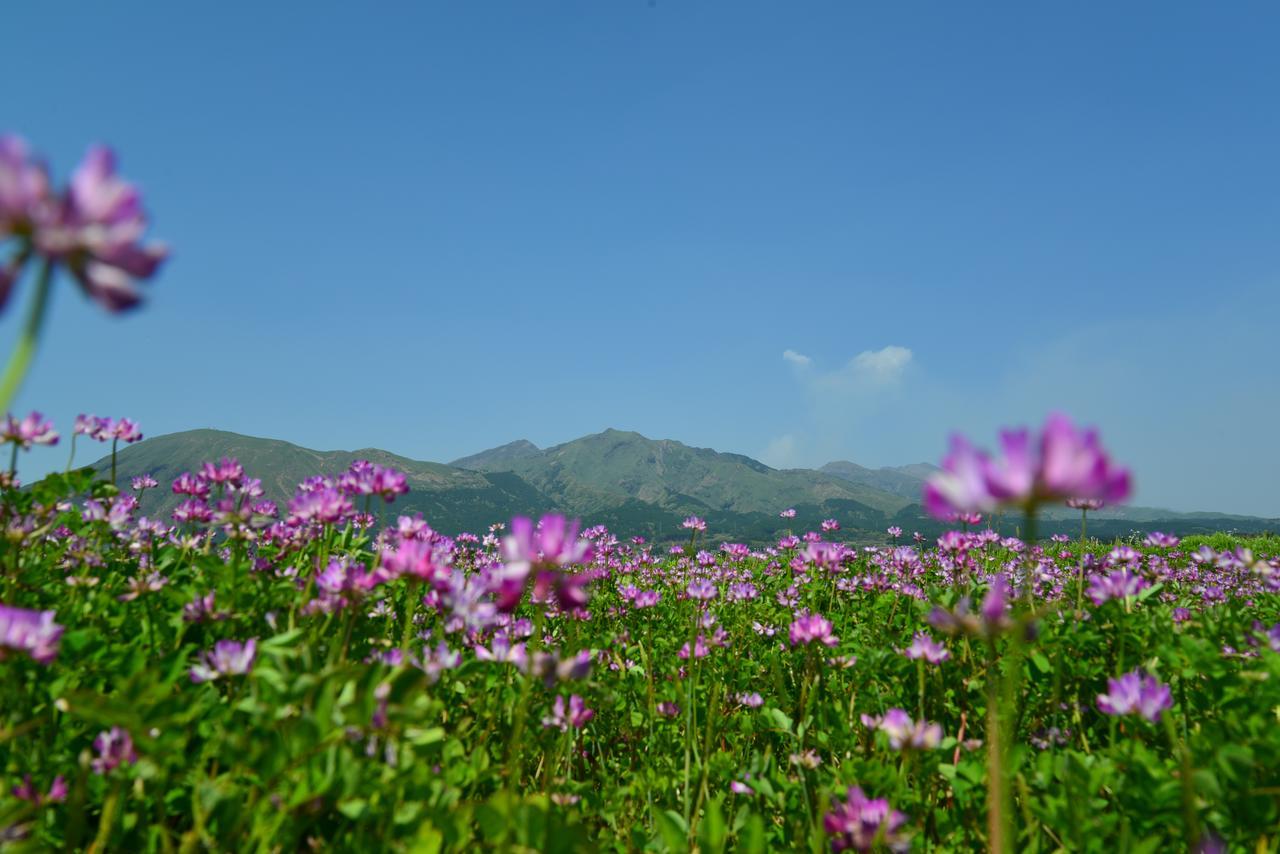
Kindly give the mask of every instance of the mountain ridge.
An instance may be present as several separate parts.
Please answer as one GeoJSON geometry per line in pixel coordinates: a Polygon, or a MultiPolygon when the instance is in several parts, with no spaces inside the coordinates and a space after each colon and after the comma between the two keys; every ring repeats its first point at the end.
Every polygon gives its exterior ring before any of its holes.
{"type": "MultiPolygon", "coordinates": [[[[239,458],[249,476],[261,478],[267,496],[284,507],[299,482],[317,474],[336,475],[358,458],[404,471],[411,491],[389,507],[376,499],[369,508],[387,521],[399,514],[421,513],[437,529],[481,531],[514,515],[534,515],[555,510],[580,517],[588,524],[605,524],[621,535],[641,534],[657,539],[681,539],[679,520],[688,514],[705,517],[717,537],[764,541],[788,530],[817,530],[822,519],[837,518],[847,536],[882,539],[888,524],[933,536],[947,526],[928,518],[919,505],[920,486],[933,467],[924,463],[874,469],[839,460],[817,469],[775,469],[748,456],[694,447],[669,439],[650,439],[633,431],[609,429],[542,449],[525,438],[445,463],[415,460],[377,448],[319,451],[283,441],[206,428],[156,436],[119,450],[117,484],[126,489],[132,476],[148,473],[161,482],[161,488],[143,494],[142,513],[166,518],[178,501],[167,486],[182,471],[195,471],[203,461],[228,456],[239,458]],[[780,510],[795,507],[795,519],[779,519],[780,510]]],[[[1180,513],[1153,508],[1120,507],[1090,514],[1090,530],[1102,535],[1128,532],[1133,526],[1191,532],[1217,530],[1228,524],[1257,531],[1280,527],[1280,520],[1212,513],[1180,513]]],[[[1079,513],[1060,508],[1045,515],[1044,533],[1070,532],[1079,525],[1079,513]]],[[[100,475],[110,471],[109,455],[92,464],[100,475]]],[[[1017,521],[1005,520],[1010,533],[1017,521]]]]}

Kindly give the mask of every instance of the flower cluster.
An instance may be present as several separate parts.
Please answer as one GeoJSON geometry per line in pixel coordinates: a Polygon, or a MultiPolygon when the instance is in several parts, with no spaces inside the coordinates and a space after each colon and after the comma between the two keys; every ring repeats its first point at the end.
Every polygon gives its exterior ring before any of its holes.
{"type": "Polygon", "coordinates": [[[23,652],[40,664],[48,664],[56,658],[64,627],[54,622],[55,611],[36,611],[0,604],[0,647],[23,652]]]}
{"type": "Polygon", "coordinates": [[[848,788],[845,801],[834,799],[832,809],[824,816],[823,823],[825,831],[831,838],[832,851],[839,852],[849,850],[868,853],[878,846],[884,846],[894,851],[907,851],[910,847],[909,839],[902,833],[902,827],[906,820],[905,814],[891,808],[887,799],[868,799],[860,787],[855,786],[848,788]]]}
{"type": "Polygon", "coordinates": [[[1117,503],[1125,500],[1132,490],[1129,470],[1115,466],[1102,448],[1095,430],[1079,430],[1064,414],[1050,414],[1035,442],[1027,428],[1001,432],[1001,456],[993,457],[971,445],[962,435],[952,436],[950,453],[943,459],[942,470],[931,476],[924,487],[923,502],[930,513],[945,520],[964,513],[986,513],[1002,506],[1033,507],[1039,504],[1085,499],[1117,503]]]}

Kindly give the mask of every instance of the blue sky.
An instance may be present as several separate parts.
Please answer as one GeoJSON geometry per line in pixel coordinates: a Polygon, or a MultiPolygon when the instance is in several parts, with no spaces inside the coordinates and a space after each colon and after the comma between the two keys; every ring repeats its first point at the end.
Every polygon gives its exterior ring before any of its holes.
{"type": "MultiPolygon", "coordinates": [[[[1280,302],[1280,9],[1273,4],[1044,4],[693,2],[307,4],[218,3],[27,3],[5,8],[1,128],[22,133],[65,177],[91,141],[113,144],[174,254],[139,313],[107,318],[62,281],[37,365],[17,405],[51,413],[66,430],[77,411],[136,417],[150,435],[208,425],[323,448],[382,447],[417,459],[445,460],[523,437],[545,446],[611,426],[760,457],[775,465],[814,465],[842,457],[873,466],[939,459],[954,428],[990,443],[999,425],[1037,422],[1053,408],[1098,425],[1115,456],[1135,468],[1140,503],[1280,516],[1276,323],[1280,302]]],[[[0,349],[12,343],[28,287],[0,320],[0,349]]]]}

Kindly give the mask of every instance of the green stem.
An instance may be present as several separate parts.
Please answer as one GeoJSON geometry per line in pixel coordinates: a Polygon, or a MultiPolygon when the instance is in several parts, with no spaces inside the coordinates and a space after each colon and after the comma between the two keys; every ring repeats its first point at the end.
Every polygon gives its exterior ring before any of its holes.
{"type": "Polygon", "coordinates": [[[8,410],[28,372],[37,347],[42,326],[46,314],[54,264],[52,260],[46,259],[40,269],[30,310],[0,381],[0,413],[8,410]]]}
{"type": "Polygon", "coordinates": [[[1196,800],[1193,775],[1194,771],[1189,750],[1179,736],[1172,716],[1166,712],[1163,716],[1166,733],[1170,744],[1180,763],[1180,777],[1185,840],[1188,851],[1197,850],[1200,839],[1200,831],[1196,805],[1196,800]]]}
{"type": "Polygon", "coordinates": [[[121,784],[118,779],[113,786],[104,805],[100,820],[99,828],[94,840],[88,849],[89,854],[93,854],[106,850],[114,824],[120,801],[121,789],[121,784]]]}

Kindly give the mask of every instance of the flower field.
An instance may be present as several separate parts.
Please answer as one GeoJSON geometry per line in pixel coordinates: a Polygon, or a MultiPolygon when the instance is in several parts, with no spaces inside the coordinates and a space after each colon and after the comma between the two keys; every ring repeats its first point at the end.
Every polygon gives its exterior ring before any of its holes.
{"type": "MultiPolygon", "coordinates": [[[[405,480],[392,470],[361,463],[305,481],[285,508],[263,500],[262,486],[234,460],[213,461],[164,485],[142,476],[120,489],[76,468],[24,488],[10,472],[3,495],[0,732],[0,833],[13,850],[227,851],[358,850],[731,850],[1274,851],[1280,842],[1280,630],[1276,540],[1146,538],[1142,543],[1033,539],[1035,506],[1073,496],[1082,503],[1123,499],[1129,477],[1065,419],[1051,419],[1040,435],[1006,434],[994,458],[958,440],[925,498],[930,509],[956,518],[956,529],[933,543],[892,528],[879,543],[844,543],[834,520],[817,531],[791,531],[783,509],[775,544],[721,543],[699,518],[685,519],[688,541],[657,546],[552,516],[447,536],[393,510],[405,480]],[[169,520],[138,518],[137,496],[146,489],[172,489],[185,499],[169,520]],[[988,526],[999,508],[1019,507],[1026,541],[988,526]]],[[[36,413],[5,428],[15,461],[23,448],[57,441],[56,429],[36,413]]],[[[72,435],[118,444],[141,438],[135,423],[82,416],[72,435]]]]}

